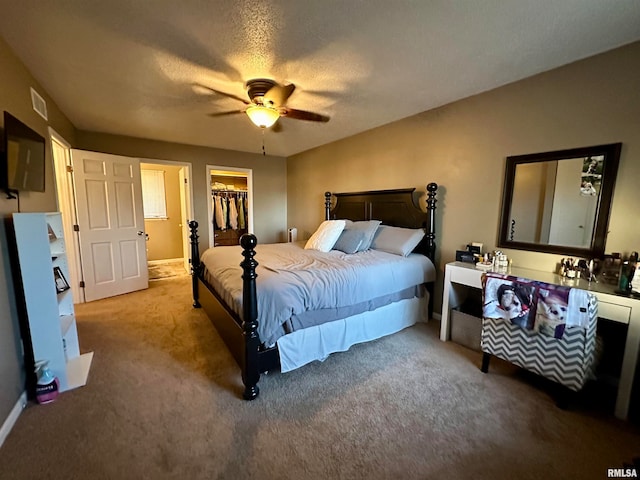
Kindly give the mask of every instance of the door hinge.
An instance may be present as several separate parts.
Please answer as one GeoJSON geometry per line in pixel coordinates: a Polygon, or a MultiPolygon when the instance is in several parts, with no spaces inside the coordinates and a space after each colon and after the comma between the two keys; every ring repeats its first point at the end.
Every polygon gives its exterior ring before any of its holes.
{"type": "Polygon", "coordinates": [[[70,165],[66,165],[66,171],[69,173],[73,173],[73,167],[70,165]]]}
{"type": "Polygon", "coordinates": [[[80,288],[85,288],[85,283],[84,281],[80,281],[79,284],[80,288]]]}
{"type": "Polygon", "coordinates": [[[75,232],[79,232],[80,230],[79,225],[75,224],[73,225],[73,229],[75,232]]]}
{"type": "Polygon", "coordinates": [[[187,178],[184,178],[184,183],[187,184],[188,184],[188,182],[187,178]]]}

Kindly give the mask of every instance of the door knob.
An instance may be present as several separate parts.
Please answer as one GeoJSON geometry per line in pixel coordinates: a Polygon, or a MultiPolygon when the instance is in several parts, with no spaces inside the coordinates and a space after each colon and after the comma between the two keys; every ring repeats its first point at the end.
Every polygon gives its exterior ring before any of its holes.
{"type": "Polygon", "coordinates": [[[137,235],[140,236],[144,235],[144,232],[143,231],[139,231],[138,230],[137,235]]]}

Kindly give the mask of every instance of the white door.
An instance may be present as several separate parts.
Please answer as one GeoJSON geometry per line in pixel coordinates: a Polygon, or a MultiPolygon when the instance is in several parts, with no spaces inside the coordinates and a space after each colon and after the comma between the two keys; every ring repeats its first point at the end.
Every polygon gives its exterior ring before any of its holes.
{"type": "Polygon", "coordinates": [[[558,163],[549,238],[549,243],[553,245],[567,245],[586,249],[590,244],[593,233],[593,221],[589,220],[595,218],[595,211],[598,200],[598,196],[584,196],[581,192],[583,158],[559,161],[558,163]]]}
{"type": "Polygon", "coordinates": [[[76,196],[80,250],[82,261],[86,302],[148,288],[148,271],[147,266],[139,159],[79,150],[71,150],[76,196]]]}

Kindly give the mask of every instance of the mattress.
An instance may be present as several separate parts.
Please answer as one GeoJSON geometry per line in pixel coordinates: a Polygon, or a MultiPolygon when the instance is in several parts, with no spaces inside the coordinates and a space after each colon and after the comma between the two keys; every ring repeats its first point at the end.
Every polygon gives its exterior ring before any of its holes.
{"type": "MultiPolygon", "coordinates": [[[[388,303],[425,294],[422,284],[435,281],[435,268],[428,258],[419,254],[411,254],[406,257],[374,250],[349,255],[339,251],[322,252],[304,249],[304,242],[257,245],[255,258],[258,262],[256,283],[258,307],[258,334],[265,345],[273,345],[281,336],[291,332],[377,308],[388,303]]],[[[242,250],[240,246],[211,248],[203,253],[201,259],[204,266],[203,278],[236,314],[242,317],[242,250]]]]}

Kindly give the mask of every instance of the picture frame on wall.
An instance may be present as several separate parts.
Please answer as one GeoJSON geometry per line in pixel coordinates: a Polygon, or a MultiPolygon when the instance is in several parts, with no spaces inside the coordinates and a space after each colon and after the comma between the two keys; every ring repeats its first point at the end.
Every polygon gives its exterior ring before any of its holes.
{"type": "Polygon", "coordinates": [[[53,271],[55,280],[56,290],[58,294],[70,289],[70,287],[60,268],[61,267],[54,267],[53,271]]]}

